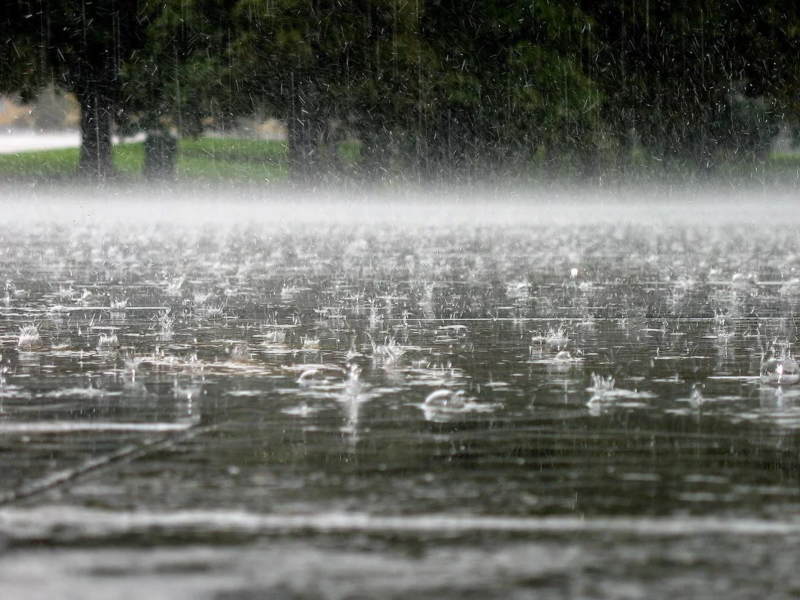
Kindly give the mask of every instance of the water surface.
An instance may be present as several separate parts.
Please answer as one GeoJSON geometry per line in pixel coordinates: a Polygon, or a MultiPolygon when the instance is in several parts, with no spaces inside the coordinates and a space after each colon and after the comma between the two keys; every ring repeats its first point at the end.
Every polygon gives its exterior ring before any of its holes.
{"type": "Polygon", "coordinates": [[[788,198],[643,198],[514,198],[495,209],[473,199],[418,199],[231,200],[213,189],[194,205],[136,198],[101,191],[82,202],[53,203],[53,191],[14,195],[0,234],[0,340],[2,354],[0,388],[0,529],[7,545],[0,559],[0,582],[16,593],[74,589],[82,597],[105,597],[136,582],[130,597],[285,597],[530,596],[634,597],[791,595],[800,586],[790,560],[800,539],[798,468],[799,386],[761,382],[760,365],[770,355],[794,356],[800,283],[800,237],[788,198]]]}

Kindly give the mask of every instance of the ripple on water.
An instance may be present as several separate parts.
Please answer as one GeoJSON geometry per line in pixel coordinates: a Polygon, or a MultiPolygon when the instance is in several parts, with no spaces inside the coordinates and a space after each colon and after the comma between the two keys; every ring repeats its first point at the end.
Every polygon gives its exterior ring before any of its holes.
{"type": "Polygon", "coordinates": [[[74,227],[38,225],[21,236],[3,225],[5,296],[0,322],[0,433],[11,460],[2,477],[12,489],[33,475],[54,476],[130,446],[141,458],[95,472],[92,486],[61,479],[65,497],[77,505],[115,507],[125,519],[102,513],[72,517],[66,512],[48,535],[65,525],[108,539],[136,530],[296,532],[448,531],[457,533],[566,531],[664,536],[778,531],[764,515],[785,517],[790,526],[800,514],[795,499],[765,491],[790,478],[798,446],[796,293],[793,269],[800,231],[788,227],[632,226],[621,221],[548,227],[457,225],[372,226],[319,222],[313,227],[237,222],[205,227],[176,222],[168,227],[76,223],[74,227]],[[198,436],[151,456],[146,445],[196,431],[198,436]],[[149,509],[139,525],[131,506],[149,509]],[[296,521],[276,513],[294,509],[296,521]]]}

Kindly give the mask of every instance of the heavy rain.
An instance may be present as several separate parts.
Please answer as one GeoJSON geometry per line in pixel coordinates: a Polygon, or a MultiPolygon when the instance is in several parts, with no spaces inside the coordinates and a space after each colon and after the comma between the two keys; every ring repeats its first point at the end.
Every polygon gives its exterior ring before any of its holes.
{"type": "Polygon", "coordinates": [[[602,0],[598,2],[469,0],[8,0],[0,14],[0,593],[2,598],[723,598],[784,598],[800,594],[795,558],[800,550],[800,213],[800,15],[794,2],[602,0]]]}

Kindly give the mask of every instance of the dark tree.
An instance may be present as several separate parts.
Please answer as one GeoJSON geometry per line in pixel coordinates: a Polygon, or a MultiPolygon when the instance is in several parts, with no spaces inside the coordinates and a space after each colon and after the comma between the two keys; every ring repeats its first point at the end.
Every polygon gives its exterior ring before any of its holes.
{"type": "Polygon", "coordinates": [[[141,19],[140,2],[136,0],[91,1],[87,0],[11,0],[4,4],[4,11],[0,21],[0,35],[4,36],[0,58],[4,65],[0,83],[3,89],[19,91],[25,100],[33,98],[38,91],[52,83],[75,94],[80,106],[82,142],[78,169],[81,174],[94,179],[103,179],[113,174],[111,133],[114,120],[120,110],[121,68],[123,61],[139,48],[144,38],[145,23],[141,19]]]}
{"type": "Polygon", "coordinates": [[[430,56],[419,37],[419,12],[422,2],[394,0],[342,0],[338,2],[279,0],[268,3],[251,0],[242,0],[237,10],[239,37],[234,47],[241,74],[238,78],[247,94],[287,124],[289,153],[293,178],[302,181],[313,179],[324,171],[337,171],[342,167],[337,144],[347,135],[360,141],[361,158],[358,175],[371,179],[381,179],[387,176],[403,145],[406,152],[416,146],[413,137],[423,106],[424,73],[430,73],[430,56]]]}
{"type": "Polygon", "coordinates": [[[12,92],[25,94],[31,86],[32,82],[31,72],[36,70],[38,58],[34,51],[34,46],[30,38],[20,34],[27,31],[26,24],[30,12],[27,7],[28,3],[20,0],[16,1],[5,2],[3,10],[0,14],[0,92],[7,93],[12,92]]]}
{"type": "Polygon", "coordinates": [[[93,179],[103,179],[113,175],[112,148],[112,126],[115,120],[125,109],[121,96],[121,71],[124,61],[143,45],[147,22],[142,19],[142,2],[135,0],[113,0],[91,2],[87,0],[31,0],[29,4],[32,15],[31,20],[35,25],[41,41],[33,41],[46,59],[38,68],[54,78],[58,84],[75,94],[81,109],[81,149],[78,169],[80,174],[93,179]]]}
{"type": "Polygon", "coordinates": [[[266,3],[253,0],[242,0],[236,12],[239,35],[235,45],[236,61],[243,88],[256,105],[265,105],[271,113],[286,122],[292,175],[295,179],[306,180],[317,175],[321,160],[320,144],[329,107],[328,81],[331,76],[331,57],[325,52],[323,32],[331,13],[314,0],[278,0],[266,3]]]}
{"type": "Polygon", "coordinates": [[[436,55],[435,71],[428,76],[434,83],[431,100],[434,108],[424,132],[428,176],[462,177],[528,169],[534,156],[538,154],[550,159],[558,155],[575,155],[583,170],[590,170],[599,131],[598,91],[594,83],[582,69],[582,50],[593,41],[588,21],[573,3],[558,0],[525,2],[506,0],[478,3],[467,0],[430,0],[426,5],[422,20],[422,35],[436,55]]]}
{"type": "Polygon", "coordinates": [[[677,162],[706,170],[712,168],[721,155],[753,157],[764,156],[776,131],[778,119],[791,119],[793,97],[797,89],[796,63],[799,53],[796,3],[785,0],[754,4],[728,0],[672,0],[665,2],[644,2],[631,0],[583,1],[583,8],[593,20],[598,45],[587,61],[604,91],[603,112],[624,154],[629,156],[636,138],[647,154],[668,162],[677,162]]]}
{"type": "Polygon", "coordinates": [[[765,157],[781,120],[800,128],[800,16],[797,2],[778,0],[753,5],[735,0],[586,0],[576,3],[565,0],[334,0],[9,0],[0,16],[0,89],[18,91],[27,99],[52,82],[75,93],[81,107],[82,144],[79,171],[92,179],[112,176],[111,125],[148,131],[148,172],[169,176],[174,162],[174,134],[197,135],[207,126],[226,127],[239,115],[264,111],[286,123],[292,175],[303,182],[342,168],[340,140],[356,139],[360,147],[358,175],[379,180],[405,170],[426,178],[469,178],[529,172],[537,164],[590,176],[597,173],[605,150],[616,150],[621,163],[629,162],[636,151],[660,161],[707,169],[729,156],[765,157]]]}
{"type": "Polygon", "coordinates": [[[148,137],[145,146],[145,176],[149,179],[174,179],[177,148],[176,136],[199,136],[206,127],[205,120],[209,120],[214,127],[223,127],[232,119],[242,101],[234,80],[229,45],[232,35],[232,0],[148,0],[141,5],[140,18],[147,24],[141,49],[125,60],[122,70],[122,90],[126,106],[124,125],[130,131],[145,131],[148,137]]]}

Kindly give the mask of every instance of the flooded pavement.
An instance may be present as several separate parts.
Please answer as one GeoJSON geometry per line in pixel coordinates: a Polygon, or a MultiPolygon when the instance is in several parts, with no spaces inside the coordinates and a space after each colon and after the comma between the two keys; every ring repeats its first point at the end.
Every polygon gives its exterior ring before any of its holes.
{"type": "Polygon", "coordinates": [[[12,596],[276,598],[429,597],[789,597],[800,592],[794,561],[800,542],[798,462],[800,402],[796,355],[800,273],[800,235],[794,214],[758,202],[706,203],[672,216],[667,203],[559,205],[556,198],[544,204],[507,203],[495,212],[469,204],[444,204],[426,216],[414,202],[386,204],[383,219],[359,203],[286,204],[209,201],[198,214],[138,200],[56,205],[34,199],[10,205],[0,233],[0,352],[0,543],[0,583],[12,596]]]}

